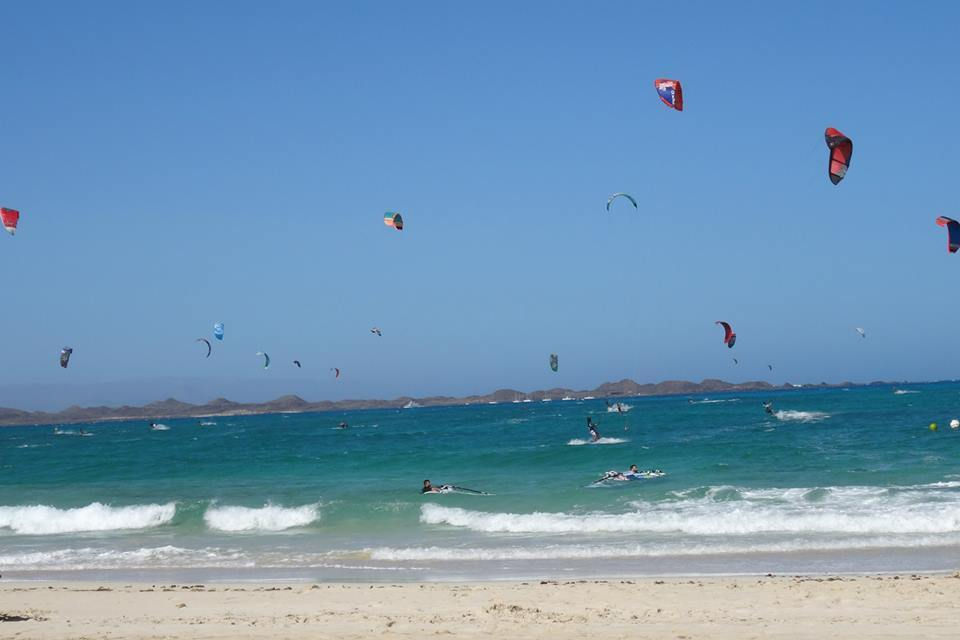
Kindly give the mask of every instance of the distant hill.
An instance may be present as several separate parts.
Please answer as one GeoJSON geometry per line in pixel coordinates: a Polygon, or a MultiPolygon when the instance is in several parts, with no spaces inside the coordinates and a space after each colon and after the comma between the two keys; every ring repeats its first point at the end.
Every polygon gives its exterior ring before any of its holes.
{"type": "MultiPolygon", "coordinates": [[[[706,379],[699,383],[687,381],[669,381],[641,384],[628,379],[617,382],[607,382],[592,390],[576,390],[563,388],[526,392],[509,389],[500,389],[488,394],[463,397],[436,396],[419,398],[405,396],[391,400],[352,400],[309,402],[296,395],[286,395],[265,403],[241,403],[219,398],[202,405],[181,402],[173,398],[155,402],[139,407],[132,406],[110,407],[105,406],[89,407],[73,406],[59,412],[31,412],[8,408],[0,408],[0,426],[29,425],[43,425],[90,422],[221,416],[400,408],[412,402],[423,407],[472,404],[507,403],[522,399],[540,401],[544,399],[559,400],[566,397],[578,399],[590,396],[604,398],[724,393],[750,391],[792,390],[799,388],[826,388],[859,386],[849,382],[839,384],[793,385],[788,383],[778,387],[763,381],[731,383],[716,379],[706,379]]],[[[874,381],[871,385],[886,384],[874,381]]]]}

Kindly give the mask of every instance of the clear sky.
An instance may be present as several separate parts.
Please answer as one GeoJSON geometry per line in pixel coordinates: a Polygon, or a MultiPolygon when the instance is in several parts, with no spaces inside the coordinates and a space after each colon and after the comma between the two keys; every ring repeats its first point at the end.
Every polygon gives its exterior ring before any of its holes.
{"type": "Polygon", "coordinates": [[[293,391],[311,400],[484,392],[497,388],[592,387],[606,380],[723,379],[803,382],[958,378],[956,256],[946,253],[946,232],[933,223],[937,215],[958,216],[960,8],[954,3],[520,2],[156,2],[2,3],[0,203],[23,212],[17,237],[1,237],[0,404],[27,407],[148,401],[172,394],[198,402],[218,395],[253,401],[293,391]],[[836,127],[854,139],[853,165],[839,187],[828,182],[825,127],[836,127]],[[652,84],[656,76],[682,80],[686,107],[681,114],[661,105],[652,84]],[[226,339],[207,361],[195,337],[209,337],[215,321],[226,323],[226,339]],[[384,210],[402,211],[407,226],[400,234],[381,223],[384,210]],[[720,318],[732,323],[740,338],[732,351],[721,344],[720,318]],[[605,200],[616,190],[635,195],[640,211],[621,200],[608,215],[605,200]],[[56,366],[60,347],[76,349],[68,371],[56,366]],[[257,350],[269,351],[275,364],[263,372],[257,350]],[[551,351],[560,354],[559,374],[547,368],[551,351]]]}

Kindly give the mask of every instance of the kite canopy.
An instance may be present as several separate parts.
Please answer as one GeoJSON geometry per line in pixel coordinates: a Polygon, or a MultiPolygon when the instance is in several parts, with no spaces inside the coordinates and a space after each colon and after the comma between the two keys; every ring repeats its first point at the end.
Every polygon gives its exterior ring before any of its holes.
{"type": "Polygon", "coordinates": [[[832,128],[827,128],[825,132],[825,137],[826,143],[830,151],[828,165],[828,173],[831,181],[835,186],[844,178],[851,161],[853,145],[852,140],[836,129],[832,128]]]}
{"type": "Polygon", "coordinates": [[[378,336],[382,336],[382,331],[378,327],[374,327],[370,329],[371,334],[375,334],[378,336]]]}
{"type": "Polygon", "coordinates": [[[403,228],[403,221],[402,217],[400,213],[392,212],[387,212],[384,216],[384,224],[389,227],[393,227],[400,232],[403,228]]]}
{"type": "Polygon", "coordinates": [[[207,352],[206,357],[209,358],[212,352],[212,348],[211,344],[207,339],[203,338],[197,338],[196,341],[205,343],[207,348],[207,352]]]}
{"type": "Polygon", "coordinates": [[[338,368],[331,368],[330,370],[334,372],[335,372],[335,379],[339,378],[340,374],[340,369],[338,368]]]}
{"type": "Polygon", "coordinates": [[[654,83],[658,94],[663,103],[670,107],[679,111],[683,111],[683,100],[682,87],[680,81],[676,80],[661,78],[657,78],[654,83]]]}
{"type": "Polygon", "coordinates": [[[558,354],[551,354],[549,359],[550,369],[554,372],[558,371],[558,354]]]}
{"type": "Polygon", "coordinates": [[[619,192],[615,193],[609,197],[606,205],[606,209],[609,213],[612,202],[617,198],[622,197],[628,199],[633,205],[635,209],[638,209],[638,205],[636,201],[633,197],[626,193],[619,192]]]}
{"type": "Polygon", "coordinates": [[[960,222],[944,216],[936,218],[936,223],[940,226],[946,227],[948,231],[948,251],[951,253],[956,253],[960,247],[960,222]]]}
{"type": "Polygon", "coordinates": [[[221,322],[219,322],[214,324],[213,334],[216,339],[222,341],[224,336],[224,324],[221,322]]]}
{"type": "Polygon", "coordinates": [[[20,214],[17,210],[6,208],[0,208],[0,221],[2,221],[3,227],[10,235],[14,235],[16,231],[20,214]]]}
{"type": "Polygon", "coordinates": [[[299,360],[293,360],[293,364],[294,364],[299,368],[301,368],[301,364],[299,360]]]}
{"type": "Polygon", "coordinates": [[[863,338],[867,337],[866,336],[865,331],[863,328],[859,327],[855,327],[855,329],[859,335],[863,338]]]}
{"type": "Polygon", "coordinates": [[[73,349],[69,347],[64,347],[60,353],[60,366],[63,368],[67,368],[69,363],[70,358],[73,351],[73,349]]]}
{"type": "Polygon", "coordinates": [[[721,325],[724,329],[725,333],[723,340],[724,344],[726,344],[728,348],[732,348],[736,342],[736,335],[733,331],[731,327],[728,322],[722,321],[717,321],[715,324],[721,325]]]}
{"type": "Polygon", "coordinates": [[[270,365],[270,359],[269,355],[264,352],[257,352],[255,355],[264,357],[264,369],[268,369],[270,365]]]}

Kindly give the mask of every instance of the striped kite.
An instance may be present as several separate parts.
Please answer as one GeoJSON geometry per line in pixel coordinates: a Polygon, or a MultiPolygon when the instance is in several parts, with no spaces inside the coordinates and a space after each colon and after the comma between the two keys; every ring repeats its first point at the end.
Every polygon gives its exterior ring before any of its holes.
{"type": "Polygon", "coordinates": [[[827,128],[825,132],[825,137],[826,143],[829,149],[828,172],[831,182],[836,185],[843,180],[851,162],[853,145],[852,140],[836,129],[832,128],[827,128]]]}

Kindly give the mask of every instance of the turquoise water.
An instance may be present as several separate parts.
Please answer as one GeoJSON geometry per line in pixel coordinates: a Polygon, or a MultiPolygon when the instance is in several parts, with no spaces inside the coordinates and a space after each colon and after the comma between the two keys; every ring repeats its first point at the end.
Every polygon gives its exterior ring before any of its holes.
{"type": "Polygon", "coordinates": [[[144,422],[0,428],[0,569],[6,577],[161,576],[237,579],[381,580],[801,571],[934,570],[956,568],[960,544],[960,430],[949,429],[950,418],[960,417],[960,384],[886,387],[630,399],[626,415],[608,412],[603,399],[340,413],[226,417],[163,421],[169,429],[152,432],[144,422]],[[625,470],[630,463],[666,471],[664,478],[592,485],[607,469],[625,470]],[[424,478],[493,493],[419,495],[424,478]],[[586,416],[598,422],[605,444],[587,444],[586,416]],[[760,402],[773,401],[777,414],[765,415],[760,402]]]}

